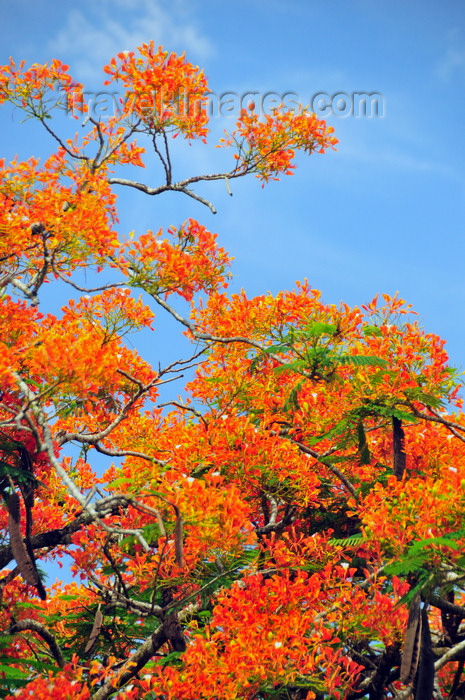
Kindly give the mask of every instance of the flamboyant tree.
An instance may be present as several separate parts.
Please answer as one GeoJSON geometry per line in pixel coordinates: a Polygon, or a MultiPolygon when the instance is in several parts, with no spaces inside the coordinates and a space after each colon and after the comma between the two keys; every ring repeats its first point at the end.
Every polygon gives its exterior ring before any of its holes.
{"type": "Polygon", "coordinates": [[[219,143],[232,151],[230,170],[176,180],[170,138],[208,139],[208,87],[204,73],[181,57],[147,45],[117,56],[103,70],[122,93],[116,112],[104,121],[92,115],[82,86],[74,82],[63,64],[4,66],[0,69],[0,102],[10,103],[41,123],[57,148],[46,161],[0,162],[0,383],[1,606],[0,671],[1,697],[165,699],[169,700],[303,698],[464,698],[465,628],[465,558],[465,422],[458,393],[459,382],[439,338],[421,330],[404,301],[386,296],[361,308],[327,305],[306,282],[276,296],[227,295],[229,258],[212,233],[193,218],[166,231],[127,233],[118,229],[116,193],[120,187],[135,189],[134,198],[176,191],[214,208],[196,189],[196,183],[255,175],[264,183],[293,171],[294,151],[321,152],[337,143],[330,128],[304,109],[259,115],[252,104],[240,113],[235,130],[219,143]],[[153,325],[155,311],[172,315],[193,345],[190,355],[160,367],[157,357],[142,357],[124,335],[153,325]],[[62,109],[82,118],[88,129],[84,136],[61,137],[50,118],[62,109]],[[70,290],[57,317],[40,306],[45,283],[70,290]],[[143,167],[153,158],[164,174],[161,184],[125,178],[125,166],[143,167]],[[183,397],[160,401],[160,387],[188,368],[192,371],[183,397]],[[47,563],[67,555],[73,562],[65,583],[46,585],[47,563]]]}

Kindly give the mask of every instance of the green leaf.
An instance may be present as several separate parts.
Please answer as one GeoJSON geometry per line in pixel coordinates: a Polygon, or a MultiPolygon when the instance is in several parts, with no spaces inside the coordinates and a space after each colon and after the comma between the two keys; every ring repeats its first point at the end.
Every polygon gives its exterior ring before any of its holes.
{"type": "Polygon", "coordinates": [[[417,400],[428,406],[433,408],[437,408],[441,407],[444,403],[444,401],[436,396],[424,392],[418,387],[413,387],[406,389],[405,393],[410,399],[417,400]]]}
{"type": "Polygon", "coordinates": [[[330,439],[341,434],[345,434],[347,430],[350,425],[350,421],[346,419],[343,419],[340,421],[329,430],[313,438],[308,442],[311,444],[315,444],[319,442],[323,439],[330,439]]]}
{"type": "Polygon", "coordinates": [[[462,549],[462,546],[457,543],[450,535],[460,534],[461,538],[464,536],[464,532],[460,533],[450,533],[448,537],[448,535],[430,538],[428,539],[415,542],[408,550],[408,555],[416,555],[418,552],[427,547],[434,544],[437,544],[449,547],[457,551],[462,549]]]}
{"type": "MultiPolygon", "coordinates": [[[[374,414],[390,418],[395,417],[401,420],[405,420],[411,423],[415,423],[419,421],[410,413],[392,406],[383,405],[373,402],[369,402],[363,407],[362,412],[365,415],[374,414]]],[[[357,412],[354,412],[355,415],[357,412]]]]}
{"type": "Polygon", "coordinates": [[[422,570],[420,574],[419,579],[416,585],[412,588],[403,596],[399,600],[396,607],[400,607],[402,605],[409,605],[418,593],[420,593],[431,584],[434,578],[432,574],[424,570],[422,570]]]}
{"type": "Polygon", "coordinates": [[[299,373],[307,368],[307,363],[303,360],[295,360],[295,361],[281,365],[282,366],[275,367],[273,371],[277,374],[280,374],[286,372],[294,372],[299,373]]]}
{"type": "Polygon", "coordinates": [[[174,651],[169,653],[163,657],[154,661],[154,665],[160,666],[176,665],[178,664],[183,653],[174,651]]]}
{"type": "Polygon", "coordinates": [[[381,337],[382,333],[379,327],[374,325],[367,325],[363,327],[362,331],[364,335],[369,337],[372,336],[381,337]]]}
{"type": "Polygon", "coordinates": [[[22,609],[31,609],[41,611],[43,611],[43,607],[40,606],[34,603],[26,601],[22,601],[20,605],[22,609]]]}
{"type": "Polygon", "coordinates": [[[260,356],[258,355],[252,359],[250,364],[249,366],[249,370],[250,374],[255,374],[260,363],[260,356]]]}
{"type": "Polygon", "coordinates": [[[441,536],[420,540],[413,543],[409,548],[405,555],[398,560],[386,566],[385,570],[388,575],[406,575],[421,570],[424,574],[426,570],[424,567],[430,557],[430,553],[427,548],[433,545],[440,545],[459,551],[463,548],[454,538],[460,539],[465,536],[465,531],[461,530],[441,536]]]}
{"type": "Polygon", "coordinates": [[[212,614],[210,611],[206,610],[198,612],[197,615],[197,616],[208,621],[212,616],[212,614]]]}
{"type": "Polygon", "coordinates": [[[336,325],[332,324],[324,323],[320,322],[316,322],[307,325],[303,332],[304,337],[313,338],[318,338],[323,335],[327,335],[332,336],[336,334],[338,329],[336,325]]]}
{"type": "MultiPolygon", "coordinates": [[[[25,672],[13,667],[10,665],[5,665],[0,663],[0,674],[5,674],[5,678],[9,680],[24,679],[30,679],[30,672],[25,672]]],[[[11,662],[19,662],[19,659],[10,659],[11,662]]]]}
{"type": "Polygon", "coordinates": [[[301,380],[291,391],[287,400],[285,403],[284,408],[286,410],[293,410],[298,411],[300,407],[298,400],[298,395],[305,381],[306,380],[301,380]]]}
{"type": "Polygon", "coordinates": [[[263,349],[264,354],[281,354],[288,353],[290,349],[289,345],[285,344],[279,344],[277,345],[269,346],[263,349]]]}
{"type": "Polygon", "coordinates": [[[13,466],[6,462],[0,459],[0,478],[4,476],[10,476],[17,484],[24,483],[31,483],[35,486],[41,486],[45,488],[49,488],[45,484],[36,478],[32,473],[28,472],[23,469],[13,466]]]}
{"type": "Polygon", "coordinates": [[[332,538],[328,540],[328,545],[347,547],[355,547],[363,543],[366,539],[361,532],[348,537],[340,539],[336,538],[332,538]]]}
{"type": "Polygon", "coordinates": [[[384,359],[376,356],[362,355],[340,355],[338,356],[334,356],[334,361],[341,365],[363,366],[386,367],[388,366],[388,362],[384,359]]]}
{"type": "Polygon", "coordinates": [[[427,553],[421,553],[414,556],[406,557],[398,561],[392,563],[386,566],[384,572],[390,576],[395,575],[401,575],[401,576],[418,571],[420,569],[424,571],[423,566],[427,560],[428,556],[427,553]]]}

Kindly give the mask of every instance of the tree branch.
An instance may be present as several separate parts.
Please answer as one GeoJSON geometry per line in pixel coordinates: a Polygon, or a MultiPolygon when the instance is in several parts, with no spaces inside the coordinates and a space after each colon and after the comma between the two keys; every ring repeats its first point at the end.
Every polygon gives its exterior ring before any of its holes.
{"type": "Polygon", "coordinates": [[[45,641],[58,665],[62,667],[66,664],[61,650],[54,637],[48,629],[44,625],[37,621],[32,619],[21,619],[23,620],[16,621],[12,623],[8,631],[9,634],[14,634],[29,630],[35,632],[45,641]]]}
{"type": "Polygon", "coordinates": [[[447,663],[464,657],[465,653],[465,640],[463,640],[457,644],[450,649],[439,659],[435,663],[435,670],[437,671],[443,667],[447,663]]]}
{"type": "MultiPolygon", "coordinates": [[[[92,700],[105,700],[131,680],[148,662],[156,653],[168,640],[164,622],[129,658],[114,678],[109,680],[92,696],[92,700]]],[[[190,616],[199,610],[199,605],[191,604],[178,613],[178,619],[181,621],[190,616]]]]}

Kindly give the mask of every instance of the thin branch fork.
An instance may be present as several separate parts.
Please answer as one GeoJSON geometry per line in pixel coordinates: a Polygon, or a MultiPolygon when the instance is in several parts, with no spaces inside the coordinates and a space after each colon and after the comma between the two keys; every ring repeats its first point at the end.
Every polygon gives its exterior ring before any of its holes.
{"type": "Polygon", "coordinates": [[[55,449],[54,442],[51,430],[44,413],[40,407],[35,403],[35,396],[25,381],[15,372],[15,379],[19,387],[30,403],[30,409],[42,431],[42,440],[36,430],[36,437],[40,451],[45,451],[51,464],[72,497],[81,505],[82,509],[90,514],[94,521],[98,523],[104,530],[112,534],[116,533],[126,535],[131,535],[137,538],[145,551],[149,551],[150,548],[141,532],[137,530],[116,528],[109,526],[101,520],[94,504],[90,502],[79,489],[55,456],[55,449]]]}
{"type": "Polygon", "coordinates": [[[199,182],[223,180],[225,181],[228,193],[232,194],[229,185],[229,180],[245,175],[249,170],[237,170],[237,168],[225,173],[210,174],[190,177],[176,183],[172,183],[171,162],[165,162],[158,150],[156,151],[161,159],[165,170],[166,180],[166,184],[156,187],[151,187],[143,183],[125,178],[113,177],[108,178],[109,184],[114,184],[124,186],[131,187],[143,192],[148,195],[155,196],[167,191],[177,191],[185,194],[205,205],[216,215],[217,211],[213,204],[208,200],[195,193],[189,186],[199,182]]]}
{"type": "Polygon", "coordinates": [[[153,604],[131,598],[126,596],[120,592],[105,585],[94,576],[90,575],[89,578],[92,582],[99,590],[103,596],[104,603],[110,605],[117,604],[115,605],[123,606],[130,611],[139,615],[152,616],[152,615],[161,619],[163,616],[163,608],[153,604]]]}
{"type": "Polygon", "coordinates": [[[152,464],[156,464],[163,468],[166,467],[169,462],[168,460],[161,460],[155,457],[146,454],[141,452],[129,450],[113,450],[108,448],[101,445],[97,442],[98,443],[91,443],[93,448],[98,452],[107,456],[118,457],[136,457],[142,459],[151,463],[152,464]]]}
{"type": "Polygon", "coordinates": [[[109,289],[121,287],[127,287],[127,284],[123,282],[119,283],[110,283],[97,287],[92,288],[88,288],[82,287],[73,281],[68,277],[59,271],[53,263],[52,265],[52,269],[54,273],[61,280],[72,287],[78,291],[85,293],[92,293],[102,291],[109,289]]]}
{"type": "MultiPolygon", "coordinates": [[[[165,627],[165,623],[162,623],[155,631],[129,658],[113,678],[108,680],[92,697],[92,700],[106,700],[118,690],[128,683],[148,662],[156,653],[168,640],[168,636],[165,627]]],[[[180,622],[198,612],[200,608],[198,604],[190,604],[176,614],[180,622]]]]}
{"type": "MultiPolygon", "coordinates": [[[[86,507],[76,514],[74,520],[60,528],[56,528],[31,537],[31,546],[34,551],[46,548],[51,549],[57,546],[71,543],[71,535],[81,529],[82,526],[96,521],[101,523],[101,519],[116,513],[121,509],[131,505],[139,510],[156,515],[156,510],[139,502],[135,499],[122,495],[114,495],[103,498],[89,506],[89,497],[82,495],[86,507]]],[[[0,569],[6,567],[14,558],[10,544],[0,546],[0,569]]],[[[1,587],[17,574],[16,569],[0,580],[1,587]]],[[[120,532],[116,532],[115,528],[110,528],[111,534],[125,534],[120,532]]]]}
{"type": "MultiPolygon", "coordinates": [[[[173,316],[176,320],[187,328],[195,339],[212,343],[226,344],[241,343],[255,348],[264,353],[269,357],[281,365],[287,364],[286,360],[279,356],[273,353],[269,353],[266,346],[259,342],[243,336],[233,336],[227,337],[219,336],[215,336],[211,334],[198,331],[193,323],[182,316],[172,307],[157,293],[149,292],[155,301],[173,316]]],[[[299,369],[299,374],[311,380],[314,378],[311,374],[299,369]]]]}
{"type": "MultiPolygon", "coordinates": [[[[215,343],[243,343],[256,348],[264,353],[267,348],[258,342],[242,336],[222,337],[204,333],[197,331],[194,324],[182,316],[157,294],[152,294],[153,298],[178,321],[190,330],[192,334],[196,339],[215,343]]],[[[323,464],[340,480],[355,499],[357,498],[355,489],[348,479],[333,465],[329,464],[323,460],[323,456],[306,447],[300,443],[296,443],[302,451],[312,456],[323,464]]],[[[273,353],[267,353],[270,357],[281,365],[286,364],[284,359],[273,353]]],[[[299,373],[310,379],[312,378],[309,373],[302,371],[299,373]]]]}
{"type": "Polygon", "coordinates": [[[140,398],[157,384],[158,378],[146,385],[144,385],[138,380],[127,375],[122,369],[117,371],[125,376],[139,387],[133,396],[125,403],[120,412],[112,422],[107,425],[107,427],[100,431],[86,435],[75,433],[66,433],[61,437],[60,444],[69,441],[74,440],[82,443],[95,445],[110,434],[127,416],[128,412],[136,403],[140,398]]]}
{"type": "MultiPolygon", "coordinates": [[[[66,433],[59,438],[59,445],[71,441],[76,441],[85,444],[93,445],[98,451],[111,456],[126,456],[126,454],[107,451],[99,443],[113,431],[127,416],[129,411],[143,395],[147,394],[151,389],[163,383],[174,381],[177,377],[161,381],[161,377],[166,373],[174,371],[173,368],[177,365],[189,364],[203,353],[203,349],[185,361],[179,360],[158,372],[158,377],[147,384],[144,384],[131,374],[120,368],[116,371],[138,387],[134,394],[124,405],[119,413],[111,423],[110,423],[101,431],[84,435],[80,433],[66,433]]],[[[158,462],[162,467],[166,464],[149,456],[139,453],[130,453],[134,456],[139,456],[144,459],[158,462]]],[[[33,401],[38,399],[33,395],[33,401]]]]}
{"type": "Polygon", "coordinates": [[[326,467],[330,471],[339,479],[353,497],[358,500],[356,492],[354,487],[347,477],[334,465],[327,462],[324,457],[328,455],[321,455],[305,445],[294,440],[290,441],[297,445],[300,451],[311,456],[326,467]]]}
{"type": "Polygon", "coordinates": [[[166,184],[155,188],[151,188],[144,184],[122,178],[109,178],[108,180],[109,184],[117,184],[132,187],[141,191],[149,195],[157,195],[166,191],[177,191],[183,193],[196,200],[208,207],[214,215],[218,212],[210,201],[194,192],[186,186],[182,186],[181,183],[173,184],[166,184]]]}
{"type": "Polygon", "coordinates": [[[429,409],[433,415],[427,414],[420,411],[413,406],[409,405],[414,416],[426,421],[438,423],[443,425],[457,438],[465,442],[465,436],[460,433],[465,433],[465,426],[450,420],[441,416],[431,408],[429,409]]]}
{"type": "Polygon", "coordinates": [[[39,635],[48,646],[53,657],[59,666],[62,667],[66,664],[61,650],[53,635],[51,633],[44,625],[37,621],[32,619],[23,619],[18,621],[14,621],[10,626],[8,632],[10,634],[14,634],[26,631],[32,631],[39,635]]]}
{"type": "Polygon", "coordinates": [[[178,401],[173,401],[166,402],[164,403],[158,404],[157,408],[162,408],[168,406],[174,406],[186,412],[190,412],[201,420],[206,429],[208,429],[208,423],[205,418],[203,414],[199,411],[190,406],[189,406],[178,401]]]}
{"type": "Polygon", "coordinates": [[[269,521],[264,526],[256,528],[255,532],[258,537],[268,534],[271,532],[279,532],[292,523],[296,512],[296,508],[288,505],[281,520],[277,521],[278,506],[277,502],[273,500],[272,503],[272,508],[269,521]]]}

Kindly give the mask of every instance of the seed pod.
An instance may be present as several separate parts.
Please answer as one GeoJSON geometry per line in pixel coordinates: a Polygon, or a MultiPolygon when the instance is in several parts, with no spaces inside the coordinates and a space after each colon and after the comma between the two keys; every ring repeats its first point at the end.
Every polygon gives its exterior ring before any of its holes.
{"type": "Polygon", "coordinates": [[[20,499],[18,493],[14,492],[10,495],[8,503],[10,543],[12,551],[20,571],[25,581],[31,585],[37,587],[39,580],[38,574],[33,560],[29,557],[22,535],[20,525],[21,520],[20,509],[20,499]]]}
{"type": "Polygon", "coordinates": [[[174,532],[175,546],[175,557],[176,563],[180,568],[184,567],[183,540],[183,520],[180,514],[178,513],[176,520],[174,532]]]}
{"type": "Polygon", "coordinates": [[[400,675],[401,681],[407,685],[413,682],[417,671],[420,653],[421,641],[422,618],[420,608],[420,596],[416,595],[411,604],[410,608],[407,628],[402,656],[400,675]]]}
{"type": "Polygon", "coordinates": [[[92,629],[87,643],[84,651],[84,655],[90,653],[95,645],[95,644],[100,633],[103,621],[103,615],[101,611],[100,605],[99,605],[96,612],[92,629]]]}
{"type": "Polygon", "coordinates": [[[421,612],[422,623],[421,644],[421,651],[417,675],[414,682],[415,700],[431,700],[434,691],[435,671],[435,659],[432,647],[432,642],[429,628],[428,615],[424,606],[421,612]]]}
{"type": "Polygon", "coordinates": [[[398,480],[401,480],[405,470],[406,464],[406,455],[404,446],[405,444],[405,434],[403,429],[401,420],[398,418],[393,416],[392,420],[393,430],[393,467],[394,473],[398,480]]]}
{"type": "MultiPolygon", "coordinates": [[[[18,449],[21,467],[24,472],[33,476],[34,466],[29,451],[21,444],[18,449]]],[[[27,509],[31,509],[34,504],[34,490],[32,478],[25,481],[20,486],[26,508],[27,509]]]]}

